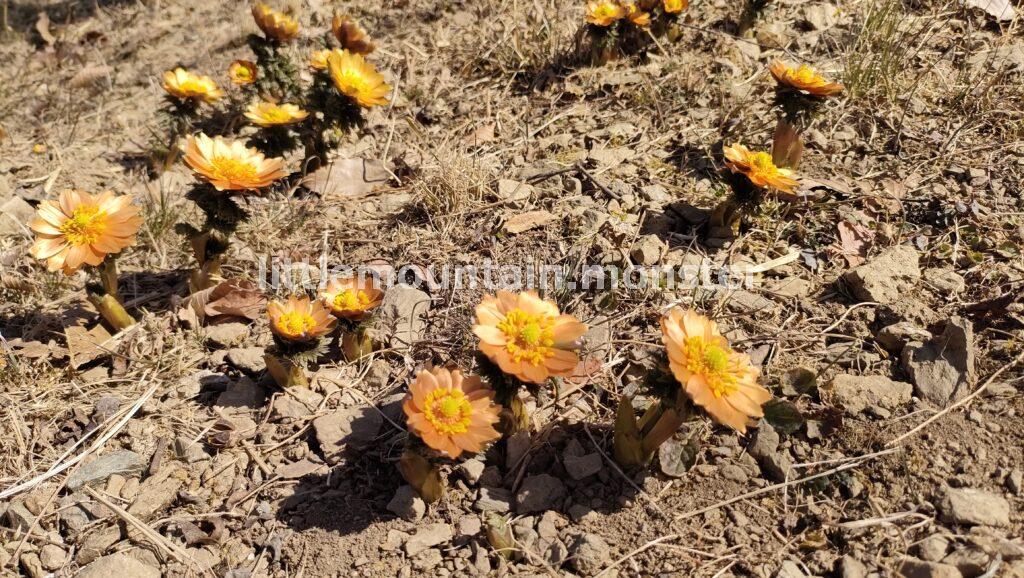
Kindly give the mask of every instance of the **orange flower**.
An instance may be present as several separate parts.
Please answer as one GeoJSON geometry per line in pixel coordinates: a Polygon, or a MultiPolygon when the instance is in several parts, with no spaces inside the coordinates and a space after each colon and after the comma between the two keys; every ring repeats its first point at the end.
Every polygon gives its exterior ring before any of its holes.
{"type": "Polygon", "coordinates": [[[329,333],[336,327],[337,321],[319,301],[313,300],[306,296],[297,297],[293,295],[286,302],[272,301],[267,305],[267,311],[270,322],[271,331],[280,339],[292,342],[305,342],[317,339],[329,333]]]}
{"type": "Polygon", "coordinates": [[[265,101],[251,104],[243,116],[249,119],[252,123],[262,127],[270,127],[294,124],[305,120],[308,116],[308,112],[292,104],[277,104],[265,101]]]}
{"type": "Polygon", "coordinates": [[[730,147],[724,147],[724,154],[726,158],[726,166],[734,173],[743,173],[756,187],[773,189],[791,194],[799,184],[792,170],[776,167],[770,154],[766,152],[753,152],[740,144],[735,144],[730,147]]]}
{"type": "Polygon", "coordinates": [[[643,27],[650,25],[651,19],[650,14],[641,10],[641,8],[634,2],[627,2],[623,4],[626,11],[626,18],[634,25],[643,27]]]}
{"type": "Polygon", "coordinates": [[[212,103],[223,97],[223,93],[209,76],[194,74],[180,67],[175,69],[164,72],[162,85],[166,92],[176,98],[184,100],[195,100],[207,103],[212,103]]]}
{"type": "Polygon", "coordinates": [[[258,26],[268,38],[281,43],[286,43],[296,38],[299,33],[299,24],[296,19],[284,13],[274,10],[262,2],[256,2],[251,10],[255,21],[258,26]]]}
{"type": "Polygon", "coordinates": [[[780,87],[791,89],[817,97],[826,97],[838,94],[844,89],[842,84],[829,81],[819,74],[812,68],[803,64],[796,68],[792,68],[779,60],[774,60],[768,69],[780,87]]]}
{"type": "Polygon", "coordinates": [[[752,366],[749,356],[733,351],[713,321],[693,311],[675,307],[661,320],[662,338],[668,352],[670,369],[693,402],[702,407],[717,421],[742,433],[758,419],[763,416],[762,405],[772,398],[771,394],[757,383],[758,370],[752,366]]]}
{"type": "Polygon", "coordinates": [[[664,0],[663,3],[664,11],[669,14],[674,14],[679,13],[683,10],[688,7],[688,0],[664,0]]]}
{"type": "Polygon", "coordinates": [[[587,332],[587,326],[570,315],[561,315],[555,303],[549,300],[543,300],[533,291],[523,292],[516,295],[506,291],[498,291],[496,296],[486,296],[476,308],[477,324],[473,326],[473,331],[480,339],[479,349],[506,373],[528,382],[541,383],[550,377],[566,376],[571,375],[579,360],[576,350],[578,340],[587,332]]]}
{"type": "Polygon", "coordinates": [[[230,65],[228,71],[229,78],[235,85],[246,85],[255,82],[258,75],[257,68],[253,62],[245,60],[235,60],[230,65]]]}
{"type": "Polygon", "coordinates": [[[334,49],[328,57],[328,66],[331,77],[337,89],[343,94],[351,98],[359,105],[366,108],[388,104],[388,97],[391,87],[384,81],[384,77],[369,63],[361,55],[352,53],[346,50],[340,50],[334,49]]]}
{"type": "Polygon", "coordinates": [[[228,190],[235,191],[253,190],[265,187],[286,175],[281,158],[267,158],[257,150],[245,147],[241,141],[227,141],[219,136],[212,139],[201,132],[200,134],[189,137],[182,146],[185,162],[200,176],[220,191],[228,190]]]}
{"type": "Polygon", "coordinates": [[[435,368],[429,371],[423,370],[418,373],[403,403],[408,425],[428,446],[454,459],[460,456],[463,451],[475,454],[481,452],[487,444],[501,437],[492,425],[499,421],[500,407],[492,402],[494,393],[483,384],[478,376],[464,377],[459,370],[450,371],[444,368],[435,368]]]}
{"type": "Polygon", "coordinates": [[[356,54],[360,54],[364,55],[373,52],[376,48],[369,36],[355,21],[346,16],[335,13],[333,18],[332,27],[332,31],[342,48],[356,54]]]}
{"type": "Polygon", "coordinates": [[[310,53],[309,66],[316,70],[326,70],[328,67],[328,57],[331,53],[331,50],[323,49],[319,50],[315,50],[310,53]]]}
{"type": "Polygon", "coordinates": [[[379,306],[383,299],[383,292],[375,286],[375,279],[370,276],[364,276],[361,280],[357,277],[339,278],[333,277],[321,294],[322,301],[332,313],[339,318],[354,319],[360,319],[370,310],[379,306]]]}
{"type": "Polygon", "coordinates": [[[626,17],[627,11],[618,0],[588,0],[586,7],[586,21],[593,25],[601,27],[607,27],[626,17]]]}
{"type": "Polygon", "coordinates": [[[38,206],[36,218],[28,225],[36,234],[36,241],[30,249],[32,257],[46,261],[47,269],[51,271],[62,270],[65,275],[71,275],[83,264],[99,266],[107,254],[117,253],[134,243],[136,233],[143,220],[138,214],[141,208],[132,204],[132,196],[116,196],[111,190],[95,196],[80,191],[68,190],[61,193],[57,201],[44,201],[38,206]]]}

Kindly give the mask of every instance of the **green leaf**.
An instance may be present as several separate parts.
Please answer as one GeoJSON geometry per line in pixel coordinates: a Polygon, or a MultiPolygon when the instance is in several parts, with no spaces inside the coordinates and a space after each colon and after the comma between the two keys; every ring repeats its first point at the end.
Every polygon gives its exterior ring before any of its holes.
{"type": "Polygon", "coordinates": [[[788,435],[793,433],[800,429],[805,423],[805,419],[795,404],[789,401],[781,400],[773,400],[763,406],[765,420],[777,431],[788,435]]]}

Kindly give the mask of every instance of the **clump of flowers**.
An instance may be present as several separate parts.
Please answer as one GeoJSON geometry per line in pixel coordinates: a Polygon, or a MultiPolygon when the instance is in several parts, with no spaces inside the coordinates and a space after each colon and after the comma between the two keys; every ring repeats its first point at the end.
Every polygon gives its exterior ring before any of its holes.
{"type": "Polygon", "coordinates": [[[275,345],[266,352],[265,359],[268,371],[280,387],[308,386],[308,380],[305,375],[307,366],[310,362],[315,361],[324,350],[323,338],[332,332],[337,326],[337,321],[323,305],[320,301],[312,299],[304,295],[299,296],[293,295],[282,301],[271,301],[267,306],[267,313],[275,345]]]}
{"type": "Polygon", "coordinates": [[[533,290],[516,294],[506,291],[498,291],[496,295],[486,295],[476,309],[476,323],[472,330],[479,339],[479,350],[507,376],[498,392],[499,402],[506,407],[505,427],[512,430],[524,427],[526,418],[518,393],[521,383],[533,386],[546,383],[549,379],[570,376],[579,362],[578,351],[581,339],[588,327],[571,315],[561,313],[554,301],[542,299],[533,290]]]}
{"type": "Polygon", "coordinates": [[[494,393],[476,376],[464,376],[460,370],[436,367],[429,370],[422,370],[415,377],[403,402],[403,408],[410,431],[431,451],[424,451],[412,444],[407,447],[399,464],[400,470],[408,482],[428,501],[439,499],[441,491],[440,476],[436,466],[437,456],[457,460],[463,453],[474,454],[482,452],[488,444],[500,438],[500,434],[494,427],[499,421],[500,407],[493,403],[494,393]]]}
{"type": "MultiPolygon", "coordinates": [[[[733,175],[739,176],[755,188],[762,190],[771,190],[792,193],[799,184],[793,169],[777,166],[772,154],[762,151],[754,152],[743,145],[737,143],[723,148],[727,167],[733,175]]],[[[745,185],[737,185],[738,188],[745,185]]]]}
{"type": "Polygon", "coordinates": [[[577,42],[578,52],[594,64],[602,64],[625,55],[633,54],[646,49],[654,35],[660,35],[670,31],[676,19],[688,4],[687,0],[588,0],[585,5],[585,27],[581,29],[577,42]]]}
{"type": "Polygon", "coordinates": [[[702,408],[713,420],[743,433],[763,415],[762,406],[772,398],[771,394],[758,383],[758,372],[747,355],[734,351],[714,322],[692,310],[675,307],[661,319],[662,338],[667,356],[667,373],[673,379],[665,381],[660,374],[652,376],[651,389],[657,398],[646,410],[641,418],[637,420],[631,397],[621,397],[616,417],[614,436],[614,455],[617,462],[626,467],[638,467],[649,463],[661,445],[673,435],[684,422],[694,414],[694,406],[702,408]]]}
{"type": "Polygon", "coordinates": [[[98,282],[87,285],[88,298],[108,323],[118,331],[133,324],[134,320],[125,310],[119,296],[116,255],[132,244],[143,219],[137,215],[141,209],[133,204],[130,196],[118,196],[109,191],[94,196],[84,191],[68,190],[61,193],[56,201],[40,202],[35,219],[28,226],[37,236],[30,250],[32,257],[45,261],[48,271],[60,271],[69,276],[84,266],[96,267],[98,282]]]}
{"type": "Polygon", "coordinates": [[[372,323],[372,313],[379,307],[383,300],[383,292],[378,286],[376,278],[365,274],[357,276],[332,278],[320,293],[320,298],[327,310],[337,318],[342,326],[342,349],[348,359],[353,361],[374,351],[374,344],[367,327],[372,323]]]}
{"type": "Polygon", "coordinates": [[[160,122],[165,128],[168,138],[166,145],[154,143],[160,156],[164,157],[173,162],[179,139],[190,132],[198,117],[198,112],[201,105],[213,105],[220,101],[225,94],[211,77],[195,73],[180,67],[163,72],[161,85],[166,94],[165,104],[159,111],[160,122]]]}
{"type": "Polygon", "coordinates": [[[779,122],[791,124],[799,134],[809,127],[824,101],[829,98],[840,95],[844,89],[842,84],[828,80],[813,68],[805,64],[794,67],[788,65],[780,60],[774,60],[769,67],[769,71],[776,83],[776,93],[775,100],[781,111],[779,122]]]}

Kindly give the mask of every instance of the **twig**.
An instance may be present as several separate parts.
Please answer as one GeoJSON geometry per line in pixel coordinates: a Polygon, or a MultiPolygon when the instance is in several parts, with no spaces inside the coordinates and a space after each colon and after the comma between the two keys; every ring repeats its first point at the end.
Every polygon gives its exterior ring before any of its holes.
{"type": "Polygon", "coordinates": [[[1024,350],[1015,359],[999,368],[980,386],[973,392],[961,400],[950,405],[932,416],[914,428],[886,444],[888,446],[897,446],[904,440],[920,431],[930,424],[951,411],[968,403],[985,391],[994,381],[1007,370],[1016,366],[1024,359],[1024,350]]]}
{"type": "Polygon", "coordinates": [[[671,534],[648,542],[642,546],[630,552],[605,568],[605,569],[595,576],[595,578],[600,578],[613,569],[635,556],[665,541],[676,539],[680,536],[676,534],[671,534]]]}
{"type": "MultiPolygon", "coordinates": [[[[153,394],[159,385],[159,381],[152,385],[126,413],[123,417],[91,446],[76,457],[61,463],[54,464],[50,469],[32,479],[7,489],[0,493],[0,500],[6,499],[12,496],[35,487],[39,484],[65,471],[69,468],[80,462],[87,456],[100,448],[120,430],[153,394]]],[[[141,381],[145,381],[147,374],[143,374],[141,381]]]]}
{"type": "Polygon", "coordinates": [[[119,516],[127,523],[137,528],[143,535],[178,561],[187,566],[191,566],[202,574],[209,574],[198,563],[192,560],[188,553],[179,546],[154,530],[136,517],[104,497],[87,485],[84,490],[92,497],[119,516]]]}

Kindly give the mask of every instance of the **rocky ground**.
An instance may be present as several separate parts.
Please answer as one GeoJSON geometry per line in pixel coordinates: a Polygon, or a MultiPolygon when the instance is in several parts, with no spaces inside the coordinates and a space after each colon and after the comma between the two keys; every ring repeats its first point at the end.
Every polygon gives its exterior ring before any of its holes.
{"type": "Polygon", "coordinates": [[[583,3],[403,0],[376,5],[315,0],[294,3],[307,28],[324,28],[337,7],[361,19],[381,46],[376,58],[396,87],[393,106],[374,112],[340,152],[340,158],[379,160],[394,173],[359,197],[305,190],[250,201],[252,216],[232,250],[229,273],[255,279],[264,256],[420,265],[550,262],[574,276],[588,263],[753,268],[754,285],[743,289],[650,287],[556,294],[560,305],[591,325],[584,362],[574,376],[528,400],[535,428],[445,469],[449,491],[428,508],[402,480],[394,465],[407,438],[400,406],[412,371],[431,361],[475,366],[470,316],[483,291],[432,285],[391,289],[382,308],[389,346],[368,360],[349,364],[332,348],[305,389],[277,390],[265,374],[262,355],[271,340],[262,313],[200,324],[182,305],[191,258],[172,225],[198,219],[198,209],[183,197],[192,177],[179,165],[156,176],[147,162],[158,133],[159,73],[179,63],[221,78],[229,61],[246,56],[245,35],[255,30],[246,8],[230,3],[170,0],[85,2],[12,1],[11,26],[0,45],[0,292],[4,362],[0,370],[0,563],[6,575],[47,576],[716,576],[967,577],[1024,576],[1024,435],[1021,430],[1024,206],[1024,49],[1018,21],[998,21],[973,3],[774,1],[748,36],[737,38],[740,5],[721,1],[692,2],[679,38],[638,57],[599,67],[578,65],[570,57],[583,3]],[[611,461],[610,421],[619,393],[637,393],[659,344],[658,316],[676,303],[690,304],[718,318],[736,347],[750,353],[778,401],[758,428],[743,436],[702,418],[686,423],[648,472],[622,472],[611,461]],[[83,278],[48,274],[28,257],[26,222],[37,203],[68,187],[134,194],[147,210],[140,242],[121,261],[126,301],[141,323],[112,337],[82,295],[83,278]],[[774,57],[808,61],[845,82],[846,95],[827,104],[807,136],[800,200],[768,200],[731,235],[709,226],[710,212],[725,195],[720,152],[723,141],[767,147],[775,121],[767,65],[774,57]],[[508,559],[494,552],[486,535],[504,529],[507,516],[517,549],[508,559]],[[85,456],[52,477],[52,467],[85,456]]]}

